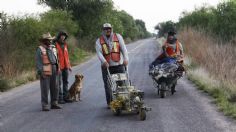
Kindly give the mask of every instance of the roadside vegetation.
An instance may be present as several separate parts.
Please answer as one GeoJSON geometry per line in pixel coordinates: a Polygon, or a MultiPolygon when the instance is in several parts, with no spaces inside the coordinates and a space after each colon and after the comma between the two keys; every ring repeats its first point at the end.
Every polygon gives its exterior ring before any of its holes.
{"type": "Polygon", "coordinates": [[[199,89],[204,91],[208,93],[214,98],[215,98],[215,102],[220,110],[224,112],[228,116],[234,117],[236,120],[236,66],[236,62],[234,58],[236,57],[236,49],[235,45],[231,43],[225,44],[220,43],[210,36],[205,33],[191,29],[186,29],[178,33],[180,41],[184,44],[185,50],[186,55],[189,56],[190,64],[188,68],[187,74],[189,79],[193,81],[198,87],[199,89]]]}
{"type": "Polygon", "coordinates": [[[73,65],[80,63],[89,55],[93,54],[94,50],[95,41],[101,33],[101,28],[103,23],[108,22],[112,24],[115,32],[122,34],[127,43],[150,36],[150,33],[146,31],[145,23],[141,20],[136,20],[130,15],[124,11],[119,11],[115,9],[111,0],[82,0],[78,1],[76,0],[72,1],[42,0],[38,0],[38,3],[51,7],[51,10],[38,15],[26,15],[22,17],[9,16],[3,12],[0,15],[0,66],[0,92],[20,85],[36,79],[35,66],[35,52],[39,43],[38,40],[43,33],[48,32],[55,36],[59,31],[64,30],[69,34],[68,42],[70,51],[69,54],[73,65]]]}
{"type": "Polygon", "coordinates": [[[177,29],[178,36],[179,40],[183,43],[184,49],[186,55],[190,61],[188,68],[187,74],[189,79],[193,81],[198,87],[200,89],[206,92],[214,98],[219,110],[223,111],[225,115],[230,116],[236,119],[236,58],[236,1],[234,0],[227,0],[229,1],[222,2],[217,5],[217,7],[210,7],[206,5],[196,9],[191,12],[183,12],[181,17],[177,23],[170,21],[159,23],[156,27],[160,32],[160,37],[165,35],[167,31],[174,28],[177,29]]]}

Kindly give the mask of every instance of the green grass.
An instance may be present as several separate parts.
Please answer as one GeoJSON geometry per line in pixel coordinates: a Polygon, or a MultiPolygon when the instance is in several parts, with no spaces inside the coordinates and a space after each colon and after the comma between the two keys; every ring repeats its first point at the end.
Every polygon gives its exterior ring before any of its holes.
{"type": "Polygon", "coordinates": [[[85,61],[87,57],[91,56],[93,54],[85,51],[85,50],[79,48],[75,48],[74,48],[72,53],[71,51],[70,57],[71,65],[74,66],[79,64],[85,61]]]}
{"type": "Polygon", "coordinates": [[[227,86],[223,83],[219,82],[221,81],[214,80],[205,72],[207,71],[202,71],[194,65],[194,69],[193,67],[188,68],[191,70],[188,73],[188,79],[192,81],[198,88],[198,89],[203,91],[207,93],[212,97],[214,98],[214,102],[217,106],[219,110],[223,112],[225,115],[233,118],[236,119],[236,107],[235,100],[233,100],[231,99],[235,97],[235,93],[234,92],[229,90],[228,86],[227,86]]]}
{"type": "Polygon", "coordinates": [[[7,91],[5,90],[9,89],[10,86],[8,84],[8,80],[4,79],[0,79],[0,92],[7,91]]]}

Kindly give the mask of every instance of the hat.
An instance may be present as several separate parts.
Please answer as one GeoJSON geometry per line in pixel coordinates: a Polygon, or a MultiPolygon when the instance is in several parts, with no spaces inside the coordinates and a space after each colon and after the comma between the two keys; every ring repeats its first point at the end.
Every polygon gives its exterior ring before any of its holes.
{"type": "Polygon", "coordinates": [[[44,34],[43,34],[40,39],[41,40],[53,40],[54,38],[54,36],[53,38],[49,32],[44,34]]]}
{"type": "Polygon", "coordinates": [[[168,32],[168,36],[173,36],[177,33],[176,32],[171,30],[171,31],[168,32]]]}
{"type": "Polygon", "coordinates": [[[68,38],[68,34],[66,32],[62,31],[60,31],[57,35],[56,39],[59,40],[62,35],[66,37],[65,38],[66,40],[68,38]]]}
{"type": "Polygon", "coordinates": [[[104,25],[103,23],[103,28],[112,28],[111,24],[109,23],[105,23],[104,25]]]}

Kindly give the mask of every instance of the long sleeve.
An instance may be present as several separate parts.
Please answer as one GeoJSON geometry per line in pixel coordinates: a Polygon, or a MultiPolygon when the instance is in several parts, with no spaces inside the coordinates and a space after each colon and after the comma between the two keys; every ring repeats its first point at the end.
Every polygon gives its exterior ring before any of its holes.
{"type": "Polygon", "coordinates": [[[42,74],[43,70],[43,61],[42,63],[41,51],[39,47],[36,52],[36,66],[37,72],[40,76],[42,74]]]}
{"type": "Polygon", "coordinates": [[[184,55],[183,47],[181,43],[179,43],[180,47],[180,54],[183,55],[184,55]]]}
{"type": "Polygon", "coordinates": [[[124,60],[128,61],[128,54],[127,50],[123,37],[119,34],[117,34],[117,38],[118,37],[121,49],[121,52],[124,58],[124,60]]]}
{"type": "Polygon", "coordinates": [[[97,55],[102,64],[105,62],[106,62],[106,60],[103,55],[102,50],[101,44],[100,43],[98,38],[95,45],[97,55]]]}

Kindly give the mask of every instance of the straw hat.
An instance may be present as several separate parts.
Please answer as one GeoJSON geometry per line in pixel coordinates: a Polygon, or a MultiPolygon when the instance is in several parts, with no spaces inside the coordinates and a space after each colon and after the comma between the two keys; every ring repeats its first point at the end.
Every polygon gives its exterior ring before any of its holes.
{"type": "Polygon", "coordinates": [[[44,34],[43,34],[40,39],[41,40],[52,40],[56,37],[52,37],[50,33],[49,32],[44,34]]]}

